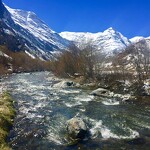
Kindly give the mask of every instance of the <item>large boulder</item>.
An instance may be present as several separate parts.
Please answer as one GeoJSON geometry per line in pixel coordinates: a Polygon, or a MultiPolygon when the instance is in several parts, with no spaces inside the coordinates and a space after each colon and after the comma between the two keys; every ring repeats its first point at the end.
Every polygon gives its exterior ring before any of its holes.
{"type": "Polygon", "coordinates": [[[92,95],[96,96],[109,97],[113,97],[114,93],[109,91],[109,90],[101,88],[99,88],[95,90],[90,93],[92,95]]]}
{"type": "Polygon", "coordinates": [[[135,100],[136,98],[137,97],[130,95],[132,94],[115,94],[115,93],[110,91],[106,89],[100,88],[99,88],[95,90],[90,93],[91,95],[98,96],[106,98],[111,99],[112,103],[113,102],[112,98],[114,98],[116,103],[116,99],[117,101],[119,100],[123,102],[126,101],[127,102],[129,100],[135,100]]]}
{"type": "Polygon", "coordinates": [[[86,138],[87,136],[88,138],[88,131],[89,133],[87,125],[85,123],[82,119],[78,117],[75,117],[67,121],[67,131],[69,135],[72,139],[78,139],[82,140],[86,138]]]}
{"type": "Polygon", "coordinates": [[[57,88],[62,88],[73,87],[77,84],[72,81],[61,81],[61,82],[54,84],[54,86],[52,87],[57,88]]]}

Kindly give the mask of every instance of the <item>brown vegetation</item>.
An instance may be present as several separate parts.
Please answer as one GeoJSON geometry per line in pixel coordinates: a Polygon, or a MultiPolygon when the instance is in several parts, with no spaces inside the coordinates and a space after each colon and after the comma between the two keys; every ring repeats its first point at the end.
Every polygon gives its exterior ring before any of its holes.
{"type": "Polygon", "coordinates": [[[124,89],[125,82],[126,80],[133,84],[132,91],[134,90],[134,93],[139,94],[139,95],[144,93],[143,90],[144,81],[150,77],[150,51],[147,46],[144,46],[144,44],[140,43],[133,45],[130,46],[121,53],[115,55],[110,57],[106,57],[105,53],[101,53],[102,50],[97,50],[93,47],[92,47],[89,42],[85,48],[81,50],[75,47],[70,47],[70,49],[62,54],[58,57],[55,60],[51,61],[51,69],[56,75],[66,77],[74,77],[74,78],[78,77],[78,78],[82,76],[85,82],[91,82],[100,83],[101,86],[108,86],[114,91],[116,90],[121,92],[125,92],[124,89]],[[110,66],[106,66],[107,62],[112,64],[110,66]]]}
{"type": "Polygon", "coordinates": [[[74,46],[70,46],[69,50],[66,51],[55,59],[56,60],[51,61],[51,68],[52,70],[56,75],[65,77],[72,76],[84,76],[87,78],[94,78],[95,76],[96,70],[97,72],[99,68],[96,67],[99,65],[96,65],[98,59],[94,52],[95,50],[94,48],[89,45],[88,45],[82,50],[81,50],[74,46]]]}
{"type": "Polygon", "coordinates": [[[11,73],[16,72],[14,73],[21,72],[25,72],[40,71],[49,70],[50,67],[49,62],[43,61],[39,59],[34,59],[29,56],[24,52],[23,51],[17,52],[13,52],[9,50],[4,46],[0,46],[0,51],[8,55],[9,57],[4,56],[0,56],[0,75],[5,75],[3,74],[11,73]]]}

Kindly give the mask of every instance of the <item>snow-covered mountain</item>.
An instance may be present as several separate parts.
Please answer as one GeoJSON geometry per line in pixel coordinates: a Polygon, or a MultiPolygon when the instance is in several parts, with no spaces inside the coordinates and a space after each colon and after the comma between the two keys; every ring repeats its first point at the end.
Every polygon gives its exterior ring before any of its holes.
{"type": "MultiPolygon", "coordinates": [[[[63,49],[67,47],[70,42],[67,40],[66,40],[59,36],[59,34],[58,34],[47,26],[42,20],[38,18],[34,12],[21,10],[19,9],[14,9],[10,8],[7,6],[5,6],[10,13],[12,18],[13,19],[15,23],[19,25],[28,31],[36,37],[40,39],[41,41],[46,42],[47,42],[54,45],[60,49],[63,49]]],[[[57,49],[56,47],[55,51],[57,49]]]]}
{"type": "Polygon", "coordinates": [[[69,48],[67,47],[74,43],[77,46],[82,49],[88,44],[89,44],[97,49],[97,52],[103,52],[109,55],[120,52],[130,45],[138,42],[144,39],[149,46],[150,44],[150,38],[136,37],[129,40],[120,33],[112,28],[107,29],[103,32],[94,33],[76,32],[62,32],[59,34],[54,31],[47,26],[43,21],[36,16],[36,14],[30,11],[26,11],[18,9],[13,9],[3,4],[1,0],[0,1],[0,45],[7,45],[8,48],[14,51],[24,50],[29,56],[42,58],[43,59],[49,59],[56,53],[62,52],[63,50],[69,48]]]}
{"type": "Polygon", "coordinates": [[[54,53],[59,52],[60,52],[65,49],[67,49],[71,42],[63,38],[58,34],[52,30],[42,21],[37,17],[35,13],[28,11],[24,11],[22,10],[9,8],[8,6],[2,4],[1,0],[0,0],[1,22],[1,30],[0,34],[4,35],[3,36],[4,43],[8,42],[11,40],[7,41],[8,37],[19,39],[20,43],[22,43],[22,46],[18,45],[17,49],[15,47],[15,50],[24,50],[27,54],[31,55],[34,57],[38,57],[44,59],[50,59],[54,53]]]}
{"type": "Polygon", "coordinates": [[[146,44],[149,49],[150,47],[150,37],[144,38],[146,37],[139,36],[137,36],[130,39],[130,40],[132,44],[135,44],[141,42],[139,43],[146,44]]]}
{"type": "Polygon", "coordinates": [[[92,33],[86,32],[88,33],[80,32],[61,32],[60,35],[64,38],[74,42],[78,47],[83,48],[84,48],[83,45],[90,44],[100,50],[101,50],[106,53],[112,54],[113,52],[117,52],[126,48],[131,42],[125,37],[120,33],[116,31],[112,28],[110,28],[104,31],[105,32],[92,33]]]}
{"type": "Polygon", "coordinates": [[[138,36],[134,37],[130,39],[131,43],[134,43],[132,44],[137,43],[141,41],[146,39],[145,38],[141,36],[138,36]]]}

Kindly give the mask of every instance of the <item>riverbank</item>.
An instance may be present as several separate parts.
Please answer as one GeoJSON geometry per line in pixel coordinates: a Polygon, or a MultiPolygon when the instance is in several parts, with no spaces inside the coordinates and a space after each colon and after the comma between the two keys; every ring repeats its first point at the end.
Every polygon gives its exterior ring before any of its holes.
{"type": "MultiPolygon", "coordinates": [[[[12,149],[66,149],[71,150],[80,148],[94,150],[98,148],[103,149],[121,149],[135,149],[140,150],[149,148],[149,136],[150,134],[149,129],[150,125],[149,121],[150,117],[150,105],[138,103],[122,103],[117,99],[94,96],[89,94],[95,89],[82,89],[82,86],[87,86],[83,83],[75,83],[70,79],[59,79],[50,72],[38,72],[36,73],[13,74],[1,82],[3,89],[6,85],[17,104],[17,117],[15,118],[15,122],[9,135],[9,139],[12,149]],[[90,139],[82,142],[78,145],[66,147],[66,145],[69,141],[66,136],[67,131],[66,126],[67,121],[76,116],[84,120],[88,127],[91,134],[90,139]]],[[[93,81],[87,82],[88,86],[94,86],[93,81]]]]}
{"type": "Polygon", "coordinates": [[[9,132],[11,129],[13,124],[13,120],[15,116],[16,113],[14,107],[14,101],[10,95],[10,94],[6,92],[2,92],[4,93],[0,95],[0,149],[5,150],[9,150],[11,149],[7,143],[7,137],[9,133],[9,132]]]}
{"type": "MultiPolygon", "coordinates": [[[[101,91],[98,93],[101,93],[100,96],[102,96],[112,98],[119,98],[129,101],[127,100],[131,101],[134,100],[134,102],[138,102],[150,104],[150,79],[148,79],[144,81],[139,84],[136,80],[124,80],[126,81],[120,80],[114,80],[108,81],[104,79],[102,80],[93,80],[95,79],[88,80],[83,77],[78,77],[76,78],[69,79],[73,81],[73,82],[77,83],[81,86],[77,86],[84,89],[88,89],[96,91],[101,91]],[[102,93],[100,92],[104,91],[106,92],[102,93]]],[[[97,94],[93,94],[96,96],[96,95],[98,96],[97,94]]]]}

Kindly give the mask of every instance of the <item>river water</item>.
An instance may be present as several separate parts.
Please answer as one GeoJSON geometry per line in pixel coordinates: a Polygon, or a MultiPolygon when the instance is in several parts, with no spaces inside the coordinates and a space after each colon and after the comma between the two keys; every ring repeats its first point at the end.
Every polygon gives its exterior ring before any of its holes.
{"type": "Polygon", "coordinates": [[[48,72],[42,72],[38,73],[28,73],[12,75],[8,78],[1,82],[8,88],[16,102],[17,114],[15,121],[14,126],[10,133],[8,140],[11,146],[15,150],[74,150],[78,149],[89,150],[148,150],[150,149],[150,105],[146,105],[137,103],[120,103],[117,101],[111,101],[111,99],[97,98],[93,96],[89,95],[90,90],[85,90],[77,88],[73,88],[68,87],[64,88],[59,85],[60,79],[58,79],[48,72]],[[90,129],[91,135],[90,139],[73,146],[65,146],[68,142],[66,136],[66,121],[75,116],[78,116],[84,119],[90,129]]]}

